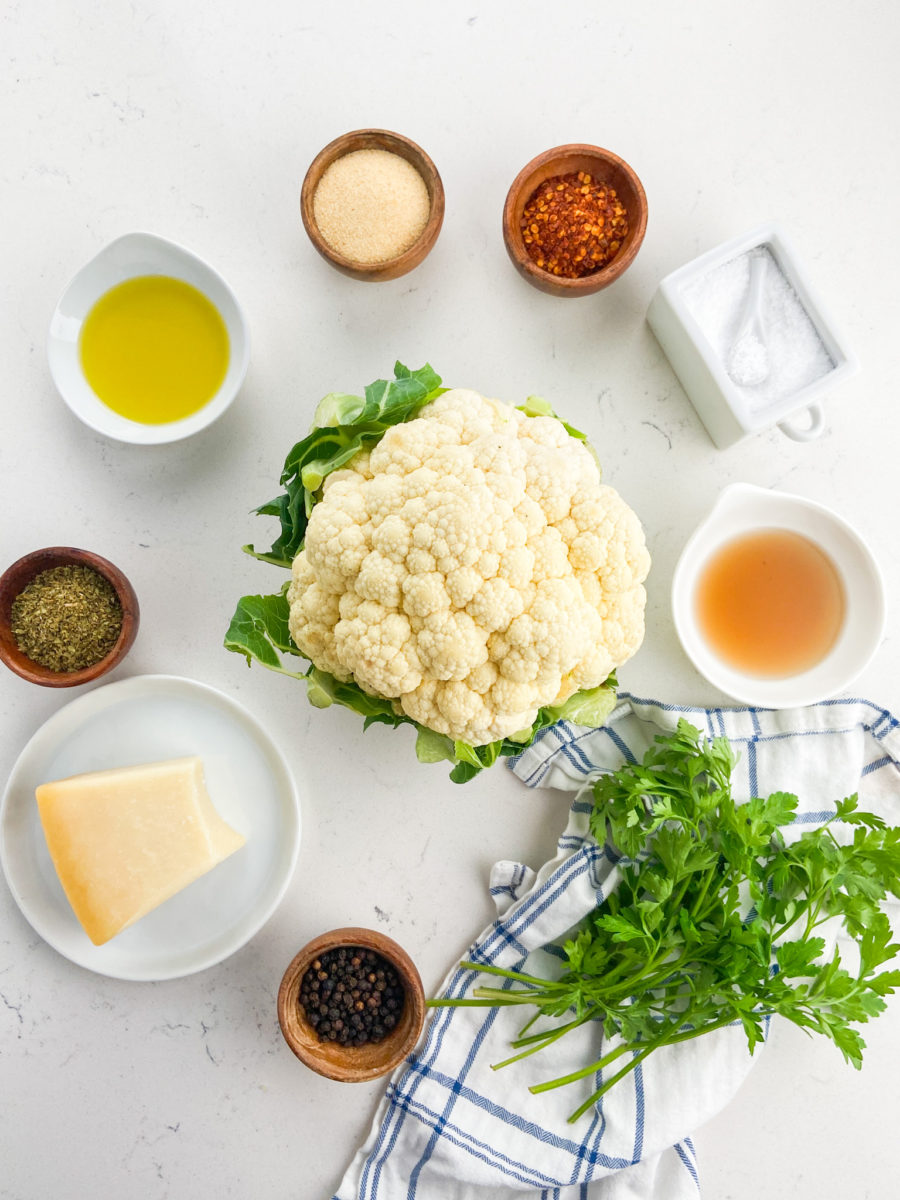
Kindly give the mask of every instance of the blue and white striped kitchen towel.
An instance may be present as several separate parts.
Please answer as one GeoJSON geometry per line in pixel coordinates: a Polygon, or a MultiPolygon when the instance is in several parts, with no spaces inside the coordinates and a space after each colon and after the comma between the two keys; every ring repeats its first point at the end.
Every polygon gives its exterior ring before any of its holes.
{"type": "MultiPolygon", "coordinates": [[[[553,1048],[495,1072],[489,1065],[503,1059],[529,1011],[512,1005],[504,1009],[448,1008],[434,1010],[419,1048],[393,1076],[367,1141],[348,1169],[334,1200],[681,1200],[699,1195],[699,1178],[690,1134],[731,1099],[753,1063],[739,1025],[654,1053],[573,1126],[565,1118],[600,1082],[594,1079],[535,1096],[527,1085],[564,1074],[600,1057],[600,1028],[592,1024],[563,1037],[553,1048]]],[[[836,801],[859,790],[861,805],[900,825],[900,724],[890,713],[864,700],[833,700],[799,710],[685,709],[623,695],[607,726],[590,731],[563,722],[547,730],[511,766],[525,784],[577,792],[556,856],[536,873],[518,862],[500,862],[492,871],[491,888],[499,916],[479,937],[465,957],[539,975],[559,971],[553,946],[617,886],[616,862],[588,834],[589,797],[577,797],[586,779],[640,757],[658,732],[671,730],[682,716],[708,735],[726,735],[740,754],[733,785],[738,799],[785,789],[800,796],[797,833],[832,816],[836,801]]],[[[446,979],[443,994],[465,997],[479,980],[475,973],[457,968],[446,979]]]]}

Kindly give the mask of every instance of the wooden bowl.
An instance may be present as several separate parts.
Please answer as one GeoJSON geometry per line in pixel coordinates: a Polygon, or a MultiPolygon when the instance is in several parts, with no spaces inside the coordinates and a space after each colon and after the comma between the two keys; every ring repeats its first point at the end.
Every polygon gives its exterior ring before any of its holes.
{"type": "Polygon", "coordinates": [[[51,547],[32,552],[12,564],[0,578],[0,659],[13,671],[27,681],[46,687],[70,687],[94,681],[118,665],[133,645],[139,625],[139,606],[135,592],[125,575],[108,560],[91,552],[72,547],[51,547]],[[51,568],[68,565],[85,566],[93,569],[110,583],[117,593],[122,609],[122,626],[116,642],[107,655],[91,666],[73,672],[57,672],[33,662],[18,647],[11,630],[11,616],[13,601],[38,574],[51,568]]]}
{"type": "Polygon", "coordinates": [[[301,215],[305,229],[317,251],[339,271],[356,279],[367,281],[383,281],[397,278],[412,270],[422,262],[434,245],[443,221],[445,202],[442,182],[434,163],[416,143],[396,133],[379,129],[363,129],[344,134],[331,142],[316,156],[307,171],[301,190],[301,215]],[[386,150],[406,159],[420,174],[425,184],[430,202],[430,215],[423,231],[415,243],[397,257],[377,264],[359,262],[342,256],[325,242],[316,223],[313,202],[315,191],[324,172],[335,160],[351,152],[371,148],[386,150]]]}
{"type": "Polygon", "coordinates": [[[615,282],[634,260],[645,234],[648,211],[646,196],[639,178],[625,161],[610,151],[587,144],[568,144],[545,151],[526,165],[513,182],[506,197],[502,220],[504,241],[511,260],[521,275],[536,288],[553,295],[572,297],[593,294],[615,282]],[[579,171],[589,172],[593,179],[611,186],[626,209],[629,231],[620,249],[607,265],[592,273],[578,278],[557,276],[537,266],[528,253],[521,232],[521,217],[526,204],[538,187],[549,178],[579,171]]]}
{"type": "Polygon", "coordinates": [[[425,1014],[424,990],[417,969],[405,951],[393,940],[375,931],[357,927],[344,927],[324,934],[312,940],[292,960],[282,979],[277,998],[278,1019],[285,1040],[292,1051],[307,1067],[328,1078],[343,1082],[364,1082],[389,1073],[412,1051],[421,1033],[425,1014]],[[307,969],[315,958],[331,950],[356,945],[374,951],[390,963],[397,972],[404,989],[404,1003],[401,1018],[394,1030],[383,1040],[358,1046],[342,1046],[335,1042],[321,1041],[304,1016],[299,1003],[300,986],[307,969]]]}

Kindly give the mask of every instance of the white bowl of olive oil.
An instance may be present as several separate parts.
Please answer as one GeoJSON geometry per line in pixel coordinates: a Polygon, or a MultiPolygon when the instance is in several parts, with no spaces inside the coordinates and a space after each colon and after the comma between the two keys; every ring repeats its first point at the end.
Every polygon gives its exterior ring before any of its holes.
{"type": "Polygon", "coordinates": [[[183,439],[207,427],[229,407],[242,385],[250,359],[248,326],[234,293],[222,277],[199,257],[173,242],[148,232],[135,232],[120,237],[101,250],[69,283],[52,316],[48,338],[48,362],[55,385],[71,411],[94,430],[116,440],[139,444],[159,444],[183,439]]]}
{"type": "Polygon", "coordinates": [[[882,639],[886,617],[885,587],[876,560],[858,533],[830,508],[803,497],[741,483],[728,486],[686,544],[673,575],[672,598],[674,620],[683,648],[695,667],[724,694],[751,705],[778,709],[804,706],[842,692],[872,659],[882,639]]]}

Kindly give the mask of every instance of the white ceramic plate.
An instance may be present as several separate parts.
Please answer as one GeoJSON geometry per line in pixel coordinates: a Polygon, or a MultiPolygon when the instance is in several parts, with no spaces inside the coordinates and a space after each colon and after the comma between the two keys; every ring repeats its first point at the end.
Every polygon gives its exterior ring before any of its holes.
{"type": "Polygon", "coordinates": [[[116,440],[139,444],[167,443],[182,439],[207,427],[229,407],[242,385],[249,363],[250,347],[249,330],[238,301],[229,285],[208,263],[178,244],[148,232],[135,232],[122,236],[106,246],[73,277],[61,297],[51,320],[47,346],[48,364],[57,389],[72,412],[94,430],[116,440]],[[227,372],[218,392],[198,411],[180,420],[158,424],[146,424],[127,419],[102,402],[88,383],[81,365],[79,341],[83,324],[93,305],[111,288],[131,278],[145,275],[164,275],[185,281],[203,293],[220,313],[228,331],[230,351],[227,372]]]}
{"type": "Polygon", "coordinates": [[[244,945],[259,930],[278,905],[293,873],[300,843],[300,814],[296,788],[283,756],[260,725],[242,706],[212,687],[174,676],[150,675],[114,682],[81,696],[53,715],[32,737],[13,768],[0,807],[0,859],[15,901],[38,934],[68,959],[99,974],[130,980],[163,980],[187,975],[217,964],[244,945]],[[209,794],[222,817],[247,838],[246,846],[103,946],[94,946],[80,926],[62,890],[46,846],[34,796],[36,785],[84,772],[198,754],[202,757],[209,794]]]}

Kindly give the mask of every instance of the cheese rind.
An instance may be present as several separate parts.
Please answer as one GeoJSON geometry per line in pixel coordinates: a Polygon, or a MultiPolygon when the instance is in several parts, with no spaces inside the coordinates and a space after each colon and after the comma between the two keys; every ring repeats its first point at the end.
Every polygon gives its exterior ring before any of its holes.
{"type": "Polygon", "coordinates": [[[36,799],[49,852],[66,895],[80,923],[95,945],[103,944],[224,860],[243,845],[246,839],[219,816],[206,789],[201,758],[193,757],[89,773],[43,784],[36,789],[36,799]]]}

